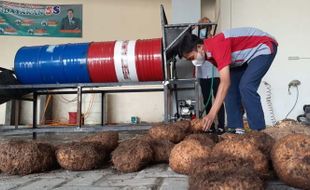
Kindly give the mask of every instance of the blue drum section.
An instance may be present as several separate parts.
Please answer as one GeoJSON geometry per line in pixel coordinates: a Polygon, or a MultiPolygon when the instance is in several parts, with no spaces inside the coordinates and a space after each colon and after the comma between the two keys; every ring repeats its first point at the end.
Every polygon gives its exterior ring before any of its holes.
{"type": "Polygon", "coordinates": [[[33,47],[24,47],[19,49],[15,57],[14,65],[15,73],[18,79],[21,83],[28,84],[33,84],[40,83],[42,79],[41,78],[39,64],[37,64],[40,53],[43,48],[43,46],[37,46],[33,47]]]}
{"type": "Polygon", "coordinates": [[[89,43],[79,43],[75,44],[53,45],[26,47],[20,48],[16,54],[14,64],[15,72],[18,79],[21,83],[26,84],[46,84],[69,83],[89,83],[90,79],[87,66],[87,55],[88,51],[89,43]]]}

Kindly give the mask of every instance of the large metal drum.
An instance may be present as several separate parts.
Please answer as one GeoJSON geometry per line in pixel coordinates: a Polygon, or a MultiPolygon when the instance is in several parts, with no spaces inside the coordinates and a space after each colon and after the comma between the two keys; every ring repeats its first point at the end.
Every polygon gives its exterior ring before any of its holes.
{"type": "Polygon", "coordinates": [[[90,76],[92,82],[119,82],[142,81],[159,81],[163,80],[163,69],[161,49],[161,39],[157,39],[130,41],[101,42],[95,42],[91,44],[89,49],[88,56],[88,68],[90,76]]]}
{"type": "Polygon", "coordinates": [[[43,46],[25,47],[20,48],[17,53],[15,57],[14,66],[16,75],[19,81],[24,84],[44,84],[67,83],[89,83],[90,79],[87,67],[87,55],[89,44],[87,43],[80,43],[78,44],[50,45],[43,46]]]}

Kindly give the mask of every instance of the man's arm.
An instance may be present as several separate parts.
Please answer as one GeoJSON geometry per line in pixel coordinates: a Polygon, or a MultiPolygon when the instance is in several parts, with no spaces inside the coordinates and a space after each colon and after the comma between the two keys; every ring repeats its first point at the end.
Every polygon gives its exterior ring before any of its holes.
{"type": "Polygon", "coordinates": [[[220,77],[220,82],[217,93],[215,98],[214,103],[211,108],[211,109],[208,114],[204,117],[204,130],[208,130],[211,126],[220,108],[223,103],[228,91],[230,84],[230,73],[229,66],[226,66],[219,71],[220,77]]]}

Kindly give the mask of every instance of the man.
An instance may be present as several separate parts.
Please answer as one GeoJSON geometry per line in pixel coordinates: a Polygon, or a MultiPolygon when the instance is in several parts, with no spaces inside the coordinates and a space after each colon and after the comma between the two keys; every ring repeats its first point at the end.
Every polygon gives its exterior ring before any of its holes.
{"type": "MultiPolygon", "coordinates": [[[[207,115],[211,109],[212,105],[212,94],[214,99],[215,98],[218,88],[220,81],[219,74],[215,67],[209,61],[205,61],[202,65],[195,65],[197,69],[197,73],[196,74],[199,79],[200,84],[203,97],[204,106],[206,113],[207,115]]],[[[223,133],[225,132],[225,111],[224,104],[222,104],[217,115],[218,123],[218,127],[216,131],[214,123],[212,125],[210,129],[210,132],[214,132],[223,133]]],[[[211,30],[212,32],[212,26],[208,26],[200,29],[199,37],[200,39],[204,39],[212,37],[211,30]]],[[[199,23],[211,23],[210,19],[206,17],[202,17],[198,22],[199,23]]],[[[198,28],[194,28],[193,34],[197,34],[198,36],[198,28]]]]}
{"type": "Polygon", "coordinates": [[[67,12],[67,17],[63,18],[61,22],[61,30],[80,30],[81,28],[81,22],[79,18],[74,17],[74,13],[73,9],[68,9],[67,12]]]}
{"type": "Polygon", "coordinates": [[[220,83],[214,103],[209,113],[204,118],[204,129],[206,130],[210,128],[224,100],[225,100],[228,127],[236,129],[236,133],[244,133],[241,107],[243,107],[247,114],[248,122],[251,129],[259,131],[265,128],[265,121],[259,94],[257,92],[260,82],[270,67],[276,54],[278,45],[275,39],[267,33],[255,28],[246,27],[227,30],[213,37],[203,41],[194,35],[186,35],[179,46],[179,54],[189,60],[195,60],[195,62],[202,63],[206,60],[210,61],[216,66],[219,71],[220,77],[220,83]]]}

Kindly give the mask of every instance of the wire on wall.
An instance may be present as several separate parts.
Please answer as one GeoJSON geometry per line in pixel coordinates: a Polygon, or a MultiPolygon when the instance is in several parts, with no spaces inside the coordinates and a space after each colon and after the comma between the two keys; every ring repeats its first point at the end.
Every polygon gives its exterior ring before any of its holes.
{"type": "Polygon", "coordinates": [[[266,102],[268,110],[272,124],[273,125],[277,124],[276,123],[276,120],[275,115],[273,109],[272,100],[272,96],[271,85],[267,82],[265,81],[263,82],[266,88],[266,102]]]}
{"type": "MultiPolygon", "coordinates": [[[[45,120],[45,115],[48,107],[51,102],[52,95],[48,95],[47,100],[45,104],[44,110],[40,120],[40,124],[43,125],[41,124],[47,123],[51,126],[72,126],[76,124],[69,124],[60,120],[45,120]]],[[[84,115],[84,119],[88,118],[91,113],[94,103],[96,96],[97,95],[93,94],[89,102],[87,110],[83,115],[84,115]]],[[[60,99],[68,103],[74,102],[76,101],[75,98],[71,100],[64,98],[66,97],[60,96],[58,96],[62,98],[60,99]]],[[[63,120],[68,120],[65,118],[63,118],[63,120]]]]}
{"type": "Polygon", "coordinates": [[[289,118],[288,117],[294,109],[296,107],[299,97],[299,91],[298,86],[294,86],[296,87],[296,93],[297,91],[296,95],[296,99],[295,102],[293,106],[286,116],[285,119],[289,118]]]}

